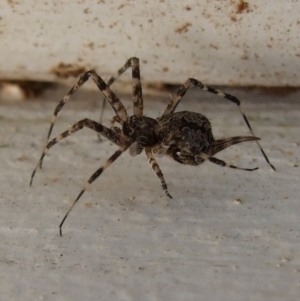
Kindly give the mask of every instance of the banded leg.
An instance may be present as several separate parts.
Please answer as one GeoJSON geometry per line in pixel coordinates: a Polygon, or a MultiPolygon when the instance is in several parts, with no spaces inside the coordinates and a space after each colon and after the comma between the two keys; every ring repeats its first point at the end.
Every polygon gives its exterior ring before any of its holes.
{"type": "Polygon", "coordinates": [[[73,94],[91,77],[100,90],[103,94],[106,100],[109,102],[116,114],[120,119],[123,124],[127,119],[127,114],[125,109],[123,105],[116,95],[111,91],[106,83],[102,79],[94,70],[90,70],[81,75],[78,81],[69,91],[63,98],[56,107],[53,114],[52,122],[51,122],[47,137],[47,142],[49,139],[55,122],[58,114],[63,107],[69,100],[72,94],[73,94]]]}
{"type": "Polygon", "coordinates": [[[107,160],[105,164],[100,167],[89,179],[84,187],[80,192],[75,200],[65,215],[60,224],[59,227],[60,236],[62,236],[62,227],[66,219],[73,208],[83,194],[92,183],[102,174],[105,169],[109,166],[125,151],[126,151],[130,144],[127,144],[120,148],[107,160]]]}
{"type": "MultiPolygon", "coordinates": [[[[135,57],[131,57],[133,58],[128,59],[124,65],[124,66],[119,69],[115,75],[110,78],[107,82],[107,86],[110,87],[117,79],[120,76],[128,69],[131,67],[132,69],[132,83],[133,105],[133,111],[134,115],[139,115],[139,116],[143,115],[143,99],[141,81],[140,76],[140,72],[139,59],[135,57]]],[[[102,125],[104,112],[106,105],[106,99],[104,98],[102,102],[102,105],[99,119],[99,123],[101,123],[102,125]]],[[[101,137],[99,134],[98,137],[99,141],[101,141],[101,137]]]]}
{"type": "MultiPolygon", "coordinates": [[[[200,89],[217,95],[229,100],[234,103],[238,106],[239,110],[242,115],[245,122],[253,137],[254,136],[255,136],[254,132],[242,108],[240,100],[234,96],[231,95],[218,90],[208,86],[203,85],[201,82],[195,79],[191,78],[189,78],[186,82],[186,83],[181,86],[174,97],[172,98],[170,103],[168,105],[163,114],[164,115],[172,114],[175,110],[182,98],[186,93],[189,88],[196,87],[200,89]]],[[[262,147],[258,140],[256,143],[258,146],[266,161],[271,167],[274,170],[276,170],[274,166],[272,165],[262,147]]]]}
{"type": "Polygon", "coordinates": [[[214,140],[211,144],[207,152],[207,153],[209,156],[213,156],[217,153],[233,145],[234,145],[245,142],[251,141],[260,140],[260,138],[252,136],[234,136],[236,137],[232,137],[223,139],[214,140]]]}
{"type": "Polygon", "coordinates": [[[150,164],[152,168],[160,180],[161,182],[162,187],[166,195],[170,198],[172,198],[172,197],[168,191],[167,185],[164,178],[163,174],[152,153],[152,152],[151,148],[145,148],[145,151],[150,164]]]}
{"type": "Polygon", "coordinates": [[[131,67],[132,69],[132,83],[133,105],[133,111],[134,115],[138,115],[139,116],[143,115],[143,102],[142,89],[140,75],[140,70],[139,59],[135,57],[131,57],[133,58],[128,59],[124,65],[124,66],[119,69],[116,75],[112,76],[107,82],[107,86],[109,87],[115,82],[117,78],[123,74],[127,69],[131,67]]]}
{"type": "Polygon", "coordinates": [[[226,163],[226,162],[215,157],[208,157],[207,160],[208,160],[213,163],[214,163],[223,167],[227,167],[240,170],[249,171],[253,171],[258,170],[258,167],[254,168],[243,168],[233,165],[226,163]]]}
{"type": "Polygon", "coordinates": [[[180,163],[186,165],[191,165],[196,166],[201,164],[206,160],[219,165],[223,167],[227,167],[235,169],[243,170],[248,171],[253,171],[258,169],[258,167],[250,169],[251,168],[243,168],[233,165],[229,164],[224,161],[212,156],[202,152],[199,154],[195,155],[187,152],[183,152],[178,149],[178,148],[171,146],[167,151],[166,155],[170,156],[171,158],[180,163]]]}
{"type": "Polygon", "coordinates": [[[50,148],[63,139],[66,138],[71,135],[85,127],[89,128],[99,133],[105,137],[110,141],[119,146],[123,144],[129,142],[123,140],[124,138],[114,131],[92,120],[88,119],[84,119],[78,122],[77,122],[66,131],[49,141],[45,147],[39,160],[35,168],[32,173],[30,182],[30,186],[32,185],[33,179],[37,170],[39,166],[41,166],[43,160],[45,156],[48,152],[50,148]]]}

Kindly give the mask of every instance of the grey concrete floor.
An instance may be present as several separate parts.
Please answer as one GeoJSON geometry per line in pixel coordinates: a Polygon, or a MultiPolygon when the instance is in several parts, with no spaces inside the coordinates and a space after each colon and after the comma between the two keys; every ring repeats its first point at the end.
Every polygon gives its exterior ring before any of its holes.
{"type": "MultiPolygon", "coordinates": [[[[300,146],[299,126],[300,92],[295,92],[280,95],[275,91],[225,89],[243,100],[244,108],[257,135],[262,138],[261,143],[277,171],[272,171],[263,158],[255,143],[246,143],[231,147],[216,156],[233,164],[245,167],[259,167],[258,171],[250,172],[235,170],[208,163],[198,167],[183,166],[166,158],[158,159],[173,198],[172,200],[164,196],[159,182],[148,163],[144,153],[134,158],[125,153],[93,183],[70,214],[63,228],[63,237],[59,237],[58,226],[62,218],[90,175],[113,153],[116,147],[107,141],[99,143],[94,132],[86,129],[61,142],[49,151],[42,170],[38,170],[33,186],[29,187],[30,175],[40,155],[55,105],[68,89],[64,87],[49,91],[37,100],[15,103],[1,102],[0,121],[0,166],[1,170],[0,209],[0,286],[1,300],[230,300],[282,300],[297,301],[300,295],[300,209],[299,196],[300,146]]],[[[235,104],[203,92],[192,91],[182,102],[178,110],[190,110],[203,113],[210,119],[216,137],[250,135],[235,104]]],[[[54,131],[54,136],[84,117],[98,119],[101,96],[98,92],[82,91],[60,113],[54,131]]],[[[145,97],[145,114],[155,117],[162,113],[169,98],[145,97]]],[[[122,97],[128,110],[132,109],[130,97],[122,97]]],[[[112,111],[105,111],[107,121],[113,116],[112,111]]]]}

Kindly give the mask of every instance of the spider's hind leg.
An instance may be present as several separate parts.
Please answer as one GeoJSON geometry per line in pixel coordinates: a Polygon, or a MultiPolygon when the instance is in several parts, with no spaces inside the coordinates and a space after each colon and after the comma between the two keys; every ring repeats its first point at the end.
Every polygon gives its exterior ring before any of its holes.
{"type": "Polygon", "coordinates": [[[250,168],[243,168],[230,164],[229,164],[224,161],[214,157],[208,155],[204,153],[201,153],[197,155],[193,155],[188,153],[177,151],[179,152],[169,152],[166,154],[176,161],[182,164],[187,165],[194,165],[194,166],[202,164],[205,160],[207,160],[215,164],[219,165],[223,167],[227,167],[235,169],[243,170],[248,171],[253,171],[258,169],[258,167],[249,169],[250,168]]]}
{"type": "MultiPolygon", "coordinates": [[[[182,98],[190,88],[195,87],[200,89],[217,95],[229,100],[234,103],[238,106],[239,110],[242,115],[245,122],[253,137],[254,136],[255,136],[254,132],[244,111],[242,108],[240,100],[234,96],[208,86],[206,86],[199,81],[193,78],[189,78],[179,89],[174,97],[172,97],[171,101],[168,105],[163,114],[164,115],[172,114],[175,110],[182,98]]],[[[266,161],[271,167],[274,170],[276,170],[269,160],[261,145],[257,140],[256,143],[258,147],[263,155],[266,161]]]]}

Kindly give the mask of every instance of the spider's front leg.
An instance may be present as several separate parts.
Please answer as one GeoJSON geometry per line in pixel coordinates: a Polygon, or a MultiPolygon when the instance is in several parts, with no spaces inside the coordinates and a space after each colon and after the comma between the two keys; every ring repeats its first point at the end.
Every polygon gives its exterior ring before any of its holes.
{"type": "Polygon", "coordinates": [[[104,126],[92,120],[88,119],[84,119],[78,122],[77,122],[66,131],[51,140],[47,143],[37,164],[31,175],[30,186],[32,185],[33,179],[38,168],[42,163],[43,160],[45,156],[48,152],[50,148],[63,139],[66,138],[71,135],[85,127],[92,129],[106,138],[110,141],[119,146],[123,145],[124,143],[128,143],[130,142],[125,140],[126,138],[115,131],[104,126]]]}
{"type": "Polygon", "coordinates": [[[94,70],[90,70],[81,75],[78,81],[61,100],[55,108],[50,126],[47,137],[47,142],[48,142],[54,126],[58,114],[64,106],[69,100],[72,95],[91,77],[99,89],[103,94],[112,107],[114,111],[123,124],[127,119],[127,114],[125,109],[123,105],[116,95],[110,90],[108,86],[98,74],[94,70]]]}
{"type": "MultiPolygon", "coordinates": [[[[116,75],[112,76],[107,82],[107,86],[110,87],[117,79],[119,77],[124,73],[131,67],[132,69],[132,83],[133,105],[133,111],[134,115],[139,116],[143,115],[143,101],[142,88],[140,74],[140,70],[139,59],[136,57],[130,57],[126,62],[117,72],[116,75]]],[[[99,123],[102,123],[103,119],[104,112],[106,104],[106,99],[104,98],[102,102],[102,106],[99,121],[99,123]]],[[[98,138],[101,142],[101,138],[98,134],[98,138]]]]}
{"type": "MultiPolygon", "coordinates": [[[[53,114],[52,121],[48,133],[46,142],[48,142],[54,126],[58,114],[63,107],[69,100],[72,95],[91,77],[94,82],[112,107],[116,115],[119,119],[122,124],[127,120],[127,113],[123,105],[119,99],[109,88],[103,80],[94,70],[90,70],[81,75],[78,81],[70,90],[67,95],[63,97],[63,98],[56,107],[53,114]]],[[[39,167],[42,168],[42,162],[41,160],[39,167]]]]}
{"type": "Polygon", "coordinates": [[[114,162],[122,153],[128,149],[132,142],[129,138],[123,135],[119,132],[115,130],[110,129],[92,120],[88,119],[83,119],[75,124],[66,131],[60,135],[53,139],[48,142],[31,176],[30,185],[31,186],[36,172],[43,159],[50,148],[63,139],[69,136],[85,127],[89,128],[101,134],[110,141],[119,146],[119,148],[95,173],[90,177],[85,186],[80,192],[70,208],[69,209],[62,220],[59,226],[60,231],[60,235],[62,235],[62,227],[67,217],[75,205],[88,187],[102,174],[104,170],[114,162]]]}
{"type": "MultiPolygon", "coordinates": [[[[133,111],[134,115],[140,116],[143,115],[143,99],[141,81],[140,74],[140,70],[139,59],[136,57],[130,57],[126,62],[117,72],[116,75],[112,76],[107,82],[107,86],[109,87],[116,81],[118,77],[122,75],[125,71],[131,67],[132,69],[132,83],[133,105],[133,111]]],[[[100,118],[100,124],[103,116],[103,112],[105,105],[106,102],[104,98],[103,103],[102,110],[100,118]]]]}

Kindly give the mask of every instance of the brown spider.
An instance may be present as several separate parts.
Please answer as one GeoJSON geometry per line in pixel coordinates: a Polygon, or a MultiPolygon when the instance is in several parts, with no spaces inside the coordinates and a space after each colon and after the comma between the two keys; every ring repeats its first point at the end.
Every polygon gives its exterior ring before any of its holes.
{"type": "Polygon", "coordinates": [[[67,212],[59,225],[60,235],[62,235],[62,227],[68,215],[89,185],[97,179],[107,167],[111,164],[124,152],[128,149],[131,156],[136,156],[144,150],[151,166],[161,182],[162,187],[167,196],[172,198],[169,192],[162,172],[155,159],[155,155],[159,157],[166,155],[178,162],[187,165],[200,165],[206,160],[219,165],[242,170],[252,171],[259,168],[248,169],[231,165],[213,156],[217,153],[232,145],[243,142],[255,140],[267,163],[275,170],[258,141],[260,138],[255,137],[254,133],[245,114],[242,109],[239,100],[233,96],[204,85],[196,79],[190,78],[181,86],[166,108],[162,116],[155,119],[143,115],[143,101],[140,77],[139,59],[132,56],[117,73],[117,75],[110,78],[107,85],[103,80],[93,69],[83,74],[69,92],[59,103],[55,109],[47,138],[48,141],[36,166],[32,173],[30,183],[30,187],[37,169],[42,166],[42,162],[49,149],[58,142],[85,127],[89,128],[100,134],[119,147],[113,154],[89,179],[67,212]],[[173,113],[180,101],[190,87],[195,87],[218,95],[231,101],[237,105],[250,131],[253,136],[240,136],[223,139],[215,140],[213,136],[210,123],[204,115],[198,113],[185,111],[173,113]],[[108,128],[97,122],[87,118],[77,122],[66,131],[49,141],[50,136],[58,113],[70,98],[70,96],[91,77],[113,109],[116,115],[112,121],[119,123],[120,127],[114,126],[108,128]],[[132,70],[133,115],[129,117],[120,99],[108,87],[131,66],[132,70]]]}

